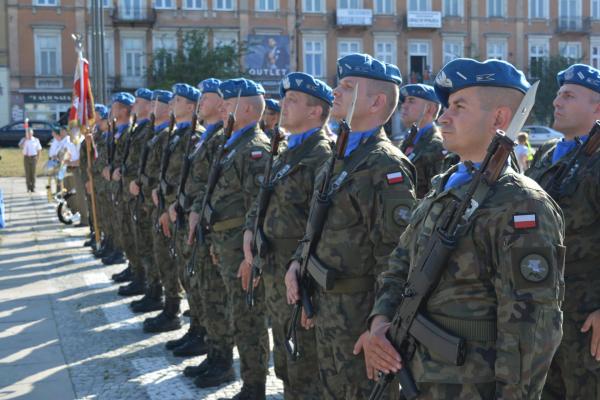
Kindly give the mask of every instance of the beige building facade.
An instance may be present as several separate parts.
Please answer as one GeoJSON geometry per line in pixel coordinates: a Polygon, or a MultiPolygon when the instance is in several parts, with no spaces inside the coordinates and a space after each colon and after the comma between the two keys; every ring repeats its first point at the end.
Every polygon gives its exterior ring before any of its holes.
{"type": "MultiPolygon", "coordinates": [[[[147,84],[146,74],[153,54],[161,48],[175,53],[186,31],[203,29],[211,45],[242,43],[247,51],[241,62],[250,77],[262,81],[271,93],[275,93],[277,82],[287,72],[299,70],[318,76],[334,86],[337,58],[352,52],[365,52],[399,66],[406,82],[429,82],[445,63],[457,57],[492,58],[507,60],[528,73],[533,62],[554,55],[561,55],[596,66],[600,66],[600,0],[248,0],[103,0],[105,29],[105,66],[110,90],[131,90],[147,84]]],[[[80,33],[86,36],[89,50],[91,34],[91,0],[5,0],[8,51],[10,119],[26,114],[31,118],[55,119],[69,104],[75,56],[71,33],[80,33]]],[[[2,61],[2,32],[0,28],[0,88],[2,61]]]]}

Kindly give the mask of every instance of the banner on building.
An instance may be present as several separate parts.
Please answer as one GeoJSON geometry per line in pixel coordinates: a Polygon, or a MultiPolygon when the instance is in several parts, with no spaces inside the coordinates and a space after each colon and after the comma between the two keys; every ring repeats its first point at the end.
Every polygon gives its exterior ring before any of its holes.
{"type": "Polygon", "coordinates": [[[289,51],[290,43],[288,35],[248,35],[247,46],[247,52],[245,58],[245,65],[248,75],[254,79],[259,81],[264,80],[279,80],[289,73],[290,65],[290,53],[289,51]]]}

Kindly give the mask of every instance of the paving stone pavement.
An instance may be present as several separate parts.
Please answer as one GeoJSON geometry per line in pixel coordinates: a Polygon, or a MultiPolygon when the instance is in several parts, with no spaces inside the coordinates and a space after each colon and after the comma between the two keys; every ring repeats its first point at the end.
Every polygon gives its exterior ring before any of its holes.
{"type": "MultiPolygon", "coordinates": [[[[159,312],[135,316],[127,305],[134,298],[122,298],[117,295],[117,286],[111,282],[110,275],[123,269],[124,265],[104,266],[92,257],[87,248],[82,247],[86,230],[63,225],[57,219],[53,204],[48,203],[45,192],[26,194],[24,178],[0,178],[0,188],[4,195],[7,227],[0,230],[0,399],[126,399],[130,400],[211,399],[233,396],[241,388],[241,381],[210,390],[196,388],[191,380],[181,375],[184,367],[200,363],[205,356],[191,359],[173,357],[163,346],[166,341],[180,337],[187,330],[188,320],[180,331],[152,335],[143,333],[141,327],[142,320],[159,312]]],[[[267,399],[283,399],[283,385],[274,375],[271,363],[267,384],[267,399]]],[[[237,372],[239,377],[239,361],[235,352],[237,372]]]]}

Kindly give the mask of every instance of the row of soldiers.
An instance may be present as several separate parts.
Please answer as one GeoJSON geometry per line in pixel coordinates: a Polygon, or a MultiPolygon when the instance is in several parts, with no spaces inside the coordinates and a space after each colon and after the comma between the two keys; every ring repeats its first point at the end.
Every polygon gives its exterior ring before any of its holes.
{"type": "Polygon", "coordinates": [[[280,118],[274,129],[264,132],[259,123],[266,107],[263,86],[247,79],[205,80],[196,88],[181,82],[172,91],[143,89],[114,95],[110,113],[99,105],[93,168],[99,219],[106,246],[123,249],[130,266],[114,280],[133,279],[129,285],[119,288],[120,295],[145,294],[130,305],[135,312],[163,311],[143,323],[146,333],[180,329],[180,304],[185,291],[190,308],[191,325],[184,336],[165,345],[177,355],[208,354],[201,364],[183,370],[200,387],[216,386],[235,380],[232,347],[238,347],[243,387],[234,399],[264,399],[269,354],[268,319],[272,327],[275,374],[283,381],[285,399],[343,399],[398,398],[400,380],[404,399],[595,398],[599,390],[597,373],[600,357],[600,299],[595,293],[600,211],[600,155],[597,135],[586,136],[600,116],[600,71],[578,63],[558,75],[560,89],[555,100],[555,128],[565,133],[565,141],[549,143],[538,151],[526,178],[508,161],[513,143],[502,134],[522,112],[522,99],[532,90],[523,73],[505,61],[458,59],[447,64],[437,75],[434,86],[403,84],[399,68],[361,53],[339,58],[336,89],[305,73],[294,72],[282,79],[280,118]],[[399,148],[388,139],[383,129],[401,98],[403,123],[415,125],[399,148]],[[327,127],[329,117],[341,122],[336,142],[327,127]],[[448,250],[440,261],[430,254],[442,241],[448,250]],[[457,350],[437,346],[442,337],[457,350]],[[426,340],[435,331],[438,339],[426,340]]]}

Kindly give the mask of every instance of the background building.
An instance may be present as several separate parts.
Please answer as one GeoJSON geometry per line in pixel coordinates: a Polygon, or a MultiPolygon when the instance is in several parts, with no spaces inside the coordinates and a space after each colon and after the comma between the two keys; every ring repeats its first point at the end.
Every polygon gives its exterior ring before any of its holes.
{"type": "MultiPolygon", "coordinates": [[[[146,70],[154,52],[159,49],[175,52],[181,44],[182,34],[189,30],[204,29],[211,45],[244,43],[248,51],[243,60],[248,75],[264,82],[267,89],[274,91],[279,78],[289,71],[302,70],[322,78],[335,85],[335,59],[352,52],[367,52],[382,60],[399,64],[406,82],[430,82],[442,65],[456,57],[495,58],[507,60],[526,72],[539,60],[554,55],[561,55],[596,66],[600,65],[600,0],[249,0],[103,0],[105,9],[105,65],[110,89],[130,90],[146,84],[146,70]]],[[[70,34],[76,31],[91,39],[91,0],[7,0],[6,11],[0,9],[0,21],[6,12],[8,35],[10,89],[3,89],[10,94],[10,119],[18,119],[25,114],[32,118],[53,119],[68,107],[75,55],[70,34]]],[[[2,90],[3,32],[0,26],[0,90],[2,90]]],[[[8,122],[3,107],[0,124],[8,122]]],[[[0,91],[0,106],[3,98],[0,91]]]]}

